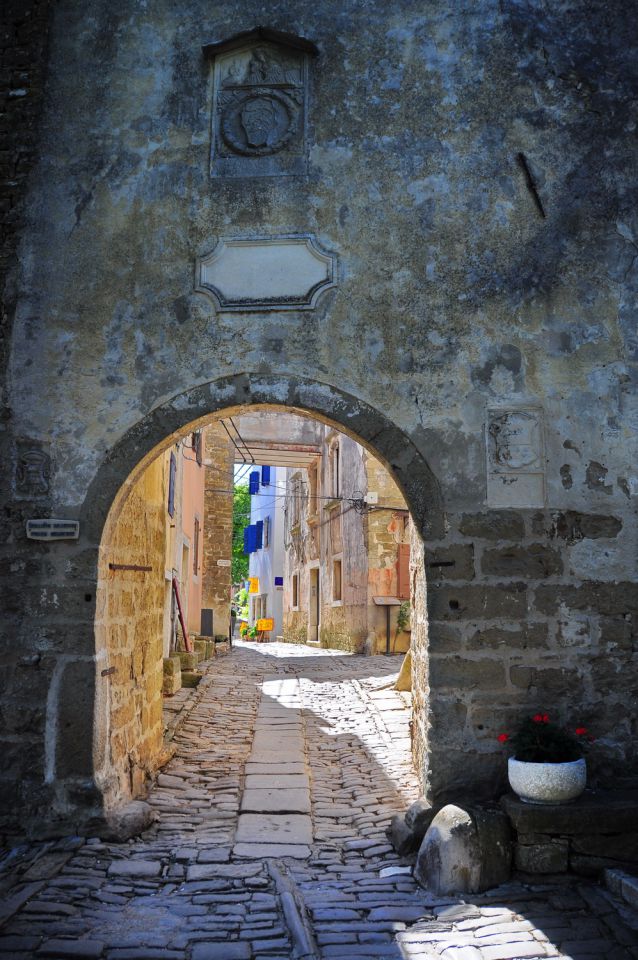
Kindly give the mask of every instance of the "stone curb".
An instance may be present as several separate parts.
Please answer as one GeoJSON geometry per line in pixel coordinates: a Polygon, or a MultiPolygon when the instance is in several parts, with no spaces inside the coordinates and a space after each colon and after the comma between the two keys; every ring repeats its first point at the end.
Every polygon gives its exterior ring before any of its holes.
{"type": "Polygon", "coordinates": [[[622,899],[630,906],[634,909],[638,911],[638,878],[618,869],[609,868],[604,870],[604,882],[607,889],[616,896],[622,899]]]}

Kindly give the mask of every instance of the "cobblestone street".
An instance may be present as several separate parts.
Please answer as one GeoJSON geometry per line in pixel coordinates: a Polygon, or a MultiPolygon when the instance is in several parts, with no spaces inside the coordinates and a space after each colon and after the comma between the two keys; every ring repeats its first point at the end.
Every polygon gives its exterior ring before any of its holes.
{"type": "Polygon", "coordinates": [[[1,957],[105,958],[111,960],[249,960],[253,958],[343,958],[489,960],[543,958],[621,960],[638,957],[638,917],[602,887],[576,879],[546,884],[517,882],[465,900],[431,897],[413,882],[410,862],[396,856],[384,835],[392,814],[404,810],[419,795],[410,757],[408,696],[391,687],[399,658],[349,656],[338,652],[285,644],[241,644],[212,661],[197,690],[167,703],[175,755],[160,775],[149,799],[159,819],[142,837],[123,845],[76,838],[18,848],[1,863],[4,895],[0,949],[1,957]]]}

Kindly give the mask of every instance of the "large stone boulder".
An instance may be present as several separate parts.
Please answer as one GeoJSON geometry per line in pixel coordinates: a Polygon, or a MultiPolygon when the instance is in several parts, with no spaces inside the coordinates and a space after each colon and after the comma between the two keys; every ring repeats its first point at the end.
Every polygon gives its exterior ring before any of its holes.
{"type": "Polygon", "coordinates": [[[148,828],[157,818],[157,814],[149,804],[140,800],[135,800],[122,807],[117,808],[107,812],[104,817],[104,823],[98,828],[97,833],[102,839],[115,842],[124,842],[133,837],[138,835],[148,828]]]}
{"type": "Polygon", "coordinates": [[[410,806],[405,813],[396,815],[392,818],[388,835],[395,850],[401,857],[418,850],[428,828],[435,814],[435,810],[425,799],[419,799],[410,806]]]}
{"type": "Polygon", "coordinates": [[[507,881],[510,877],[511,863],[511,846],[509,822],[500,810],[483,808],[464,808],[451,804],[442,808],[433,819],[426,833],[418,853],[414,874],[418,882],[428,890],[438,895],[457,893],[477,893],[507,881]]]}

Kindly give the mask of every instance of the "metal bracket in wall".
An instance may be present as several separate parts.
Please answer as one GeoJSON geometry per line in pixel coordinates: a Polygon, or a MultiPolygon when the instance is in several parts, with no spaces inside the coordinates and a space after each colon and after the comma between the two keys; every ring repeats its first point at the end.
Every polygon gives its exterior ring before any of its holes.
{"type": "Polygon", "coordinates": [[[123,564],[109,563],[109,569],[112,570],[136,571],[143,572],[152,572],[152,566],[139,565],[135,564],[123,564]]]}
{"type": "Polygon", "coordinates": [[[35,519],[27,520],[26,525],[26,534],[28,539],[40,541],[67,540],[77,540],[79,536],[79,521],[47,518],[45,519],[35,519]]]}

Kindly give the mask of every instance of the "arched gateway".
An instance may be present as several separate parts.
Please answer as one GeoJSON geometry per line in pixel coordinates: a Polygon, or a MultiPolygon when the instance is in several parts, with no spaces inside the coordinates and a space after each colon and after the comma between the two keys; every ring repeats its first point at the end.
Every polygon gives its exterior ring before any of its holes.
{"type": "MultiPolygon", "coordinates": [[[[443,504],[439,485],[419,446],[381,411],[329,384],[298,378],[243,374],[192,387],[153,410],[129,431],[109,453],[95,475],[80,512],[85,599],[97,597],[97,622],[104,616],[105,597],[99,575],[99,553],[127,499],[128,493],[151,460],[180,436],[221,416],[232,416],[250,408],[273,408],[312,415],[333,425],[370,449],[391,471],[404,494],[414,520],[416,545],[414,571],[416,589],[422,594],[413,632],[413,645],[424,659],[427,645],[423,540],[440,539],[444,534],[443,504]]],[[[97,814],[101,808],[130,799],[116,785],[109,740],[113,735],[109,685],[116,668],[112,662],[114,650],[102,631],[87,631],[84,643],[78,643],[77,656],[64,659],[51,686],[48,705],[47,781],[55,797],[59,815],[69,812],[77,818],[97,814]],[[87,803],[71,809],[82,797],[87,803]]],[[[427,757],[427,742],[420,744],[420,757],[427,757]]],[[[133,702],[135,683],[131,682],[127,699],[133,702]]],[[[135,753],[136,743],[127,745],[135,753]]],[[[423,734],[428,725],[418,727],[423,734]]]]}

